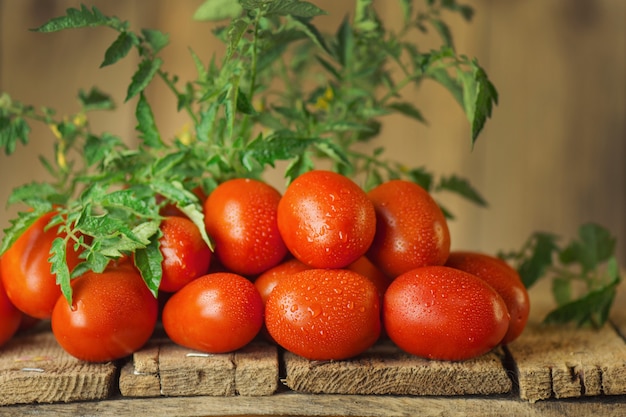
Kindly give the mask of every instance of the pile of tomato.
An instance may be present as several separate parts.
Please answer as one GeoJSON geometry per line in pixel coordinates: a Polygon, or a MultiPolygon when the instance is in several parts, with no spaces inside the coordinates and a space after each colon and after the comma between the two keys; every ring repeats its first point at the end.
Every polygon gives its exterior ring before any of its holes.
{"type": "MultiPolygon", "coordinates": [[[[48,263],[50,246],[56,231],[44,229],[54,212],[34,223],[4,254],[0,262],[0,345],[13,336],[23,323],[49,319],[57,342],[70,354],[82,360],[100,362],[120,359],[140,349],[151,337],[158,323],[175,344],[210,353],[233,352],[259,337],[310,360],[339,360],[357,356],[385,337],[410,354],[437,360],[463,360],[475,357],[516,339],[526,326],[529,310],[529,296],[516,271],[497,257],[475,252],[450,251],[450,232],[444,214],[429,193],[413,182],[392,179],[365,193],[352,179],[331,171],[313,170],[293,180],[282,195],[268,183],[252,179],[232,179],[221,184],[203,201],[206,231],[215,244],[214,252],[208,248],[195,224],[183,215],[166,215],[161,224],[162,278],[157,299],[151,293],[131,260],[123,260],[110,266],[102,273],[87,272],[72,281],[73,297],[71,306],[63,296],[48,263]]],[[[80,262],[79,254],[67,247],[69,268],[80,262]]]]}

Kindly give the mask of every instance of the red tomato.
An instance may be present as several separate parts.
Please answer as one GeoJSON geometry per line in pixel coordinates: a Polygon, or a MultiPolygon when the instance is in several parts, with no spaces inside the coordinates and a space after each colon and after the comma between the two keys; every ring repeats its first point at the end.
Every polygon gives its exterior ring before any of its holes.
{"type": "Polygon", "coordinates": [[[505,302],[511,318],[508,330],[501,343],[508,344],[517,338],[523,331],[527,322],[530,310],[530,302],[528,293],[517,271],[500,258],[481,253],[466,251],[452,251],[445,265],[474,274],[485,281],[498,292],[505,302]]]}
{"type": "Polygon", "coordinates": [[[368,195],[374,205],[376,212],[376,234],[373,242],[367,254],[368,258],[388,276],[395,277],[414,268],[430,265],[444,265],[450,251],[450,235],[446,219],[441,209],[427,191],[416,184],[405,180],[393,180],[382,184],[370,191],[368,195]]]}
{"type": "Polygon", "coordinates": [[[337,269],[310,269],[294,274],[279,282],[270,294],[266,302],[265,323],[270,336],[281,346],[291,352],[311,360],[338,360],[353,357],[363,352],[376,342],[380,334],[381,325],[379,300],[376,288],[367,278],[353,271],[337,269]]]}
{"type": "Polygon", "coordinates": [[[386,290],[392,281],[389,277],[388,277],[379,269],[366,257],[363,256],[347,266],[346,269],[359,273],[369,279],[374,284],[377,289],[382,306],[383,297],[386,290]]]}
{"type": "Polygon", "coordinates": [[[207,273],[210,265],[212,252],[204,241],[200,232],[194,223],[186,217],[171,216],[164,219],[161,224],[160,250],[163,256],[162,267],[162,277],[159,289],[166,292],[175,292],[194,279],[207,273]]]}
{"type": "Polygon", "coordinates": [[[55,338],[65,351],[79,359],[92,362],[104,362],[119,359],[129,355],[140,349],[150,338],[156,325],[158,310],[157,300],[153,296],[138,272],[130,268],[109,268],[102,273],[88,272],[72,281],[73,298],[71,307],[64,297],[59,298],[52,313],[51,325],[55,338]]]}
{"type": "MultiPolygon", "coordinates": [[[[43,319],[50,318],[53,309],[57,300],[61,294],[60,288],[56,282],[56,276],[50,272],[51,268],[49,260],[52,241],[58,236],[56,227],[44,230],[49,221],[57,213],[51,212],[41,217],[24,232],[3,255],[3,259],[0,265],[0,272],[7,294],[14,305],[23,312],[33,317],[43,319]]],[[[72,270],[80,261],[78,253],[73,250],[73,245],[68,241],[67,250],[67,265],[72,270]]]]}
{"type": "Polygon", "coordinates": [[[296,259],[292,258],[283,262],[276,266],[266,271],[255,279],[254,284],[263,299],[264,305],[269,295],[274,288],[280,281],[293,274],[311,268],[296,259]]]}
{"type": "Polygon", "coordinates": [[[269,185],[258,180],[238,178],[226,181],[218,186],[207,198],[204,205],[206,229],[209,234],[215,242],[215,253],[222,265],[232,272],[244,275],[254,275],[259,274],[281,262],[288,252],[278,230],[277,223],[277,207],[281,197],[279,192],[269,185]]]}
{"type": "Polygon", "coordinates": [[[507,331],[509,324],[509,315],[504,301],[494,289],[475,275],[459,270],[443,266],[428,266],[414,269],[399,276],[391,283],[385,294],[383,308],[384,325],[388,336],[401,349],[411,354],[431,359],[446,360],[464,360],[479,356],[489,351],[499,344],[507,331]]]}
{"type": "Polygon", "coordinates": [[[173,342],[185,347],[210,353],[221,353],[234,351],[248,344],[259,332],[263,323],[263,303],[261,297],[252,282],[240,275],[225,272],[208,274],[196,279],[171,296],[165,305],[162,316],[164,330],[173,342]]]}
{"type": "Polygon", "coordinates": [[[5,291],[1,278],[0,280],[0,346],[7,342],[18,330],[23,314],[12,304],[5,291]]]}
{"type": "Polygon", "coordinates": [[[288,186],[278,207],[278,228],[289,250],[297,259],[314,268],[343,268],[356,260],[366,252],[374,237],[376,217],[373,206],[362,189],[350,179],[340,174],[329,171],[316,170],[302,174],[288,186]]]}

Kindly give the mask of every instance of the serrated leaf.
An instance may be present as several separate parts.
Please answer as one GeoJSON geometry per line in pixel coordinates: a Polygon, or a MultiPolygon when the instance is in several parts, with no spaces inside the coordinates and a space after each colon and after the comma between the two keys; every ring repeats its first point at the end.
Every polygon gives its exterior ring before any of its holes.
{"type": "Polygon", "coordinates": [[[164,146],[156,124],[153,112],[144,94],[140,93],[135,112],[136,118],[138,123],[135,128],[139,133],[139,137],[145,146],[158,149],[164,146]]]}
{"type": "Polygon", "coordinates": [[[264,15],[269,16],[274,15],[285,16],[290,15],[305,18],[309,18],[327,14],[324,10],[313,4],[305,1],[293,0],[275,0],[271,2],[268,2],[268,6],[264,11],[264,15]]]}
{"type": "Polygon", "coordinates": [[[536,281],[544,275],[546,269],[553,264],[553,255],[558,252],[559,248],[556,243],[557,237],[553,234],[538,232],[532,236],[531,241],[530,255],[517,268],[521,278],[526,288],[530,288],[536,281]]]}
{"type": "Polygon", "coordinates": [[[50,199],[57,202],[59,194],[57,189],[51,183],[35,182],[29,182],[31,183],[24,184],[13,189],[7,200],[7,204],[24,203],[28,204],[30,202],[34,200],[41,201],[46,201],[50,199]]]}
{"type": "Polygon", "coordinates": [[[441,178],[437,187],[440,190],[444,190],[453,192],[480,206],[485,207],[487,206],[487,202],[469,182],[468,180],[459,177],[455,175],[441,178]]]}
{"type": "Polygon", "coordinates": [[[138,69],[133,75],[131,83],[128,88],[125,101],[128,101],[135,96],[143,91],[147,87],[159,70],[163,62],[160,58],[150,59],[145,58],[139,65],[138,69]]]}
{"type": "Polygon", "coordinates": [[[573,323],[579,326],[591,325],[596,328],[600,328],[607,321],[616,293],[616,287],[620,280],[616,280],[608,285],[600,289],[587,293],[582,297],[561,306],[550,312],[544,319],[544,323],[551,324],[573,323]]]}
{"type": "Polygon", "coordinates": [[[307,20],[296,16],[293,17],[293,22],[301,31],[307,35],[310,40],[319,47],[327,53],[333,57],[333,53],[328,46],[323,36],[316,27],[307,20]]]}
{"type": "Polygon", "coordinates": [[[473,61],[471,70],[466,72],[459,70],[458,77],[463,87],[463,104],[466,115],[471,126],[471,135],[472,145],[474,144],[479,134],[482,130],[486,122],[487,118],[491,117],[493,107],[498,101],[498,94],[494,87],[488,79],[484,70],[477,65],[476,61],[473,61]]]}
{"type": "Polygon", "coordinates": [[[587,223],[580,226],[578,230],[579,240],[572,241],[560,254],[560,260],[565,264],[577,263],[581,265],[583,273],[587,273],[593,270],[600,264],[607,261],[614,254],[616,245],[616,239],[612,236],[610,232],[601,226],[593,223],[587,223]]]}
{"type": "Polygon", "coordinates": [[[157,235],[155,236],[147,246],[136,251],[134,255],[134,263],[147,286],[155,298],[158,296],[158,291],[162,276],[162,267],[163,255],[160,249],[160,243],[157,235]]]}
{"type": "Polygon", "coordinates": [[[196,10],[193,16],[193,19],[201,21],[218,21],[235,18],[241,15],[243,9],[237,0],[205,0],[196,10]]]}
{"type": "Polygon", "coordinates": [[[6,155],[11,155],[15,151],[18,141],[27,145],[30,132],[30,127],[27,121],[20,117],[13,117],[0,113],[0,147],[3,148],[6,155]]]}
{"type": "Polygon", "coordinates": [[[253,141],[249,142],[245,149],[244,156],[253,158],[263,165],[273,165],[275,160],[288,160],[303,153],[306,149],[319,140],[312,138],[302,138],[291,132],[275,132],[274,134],[264,138],[260,135],[256,137],[253,141]]]}
{"type": "Polygon", "coordinates": [[[336,55],[340,64],[345,68],[350,68],[352,57],[354,53],[354,35],[347,15],[342,22],[336,34],[337,50],[336,55]]]}
{"type": "Polygon", "coordinates": [[[100,66],[101,69],[106,66],[111,65],[117,62],[121,59],[125,57],[131,49],[136,40],[135,36],[130,32],[125,31],[120,33],[116,39],[109,47],[106,51],[104,59],[100,66]]]}
{"type": "MultiPolygon", "coordinates": [[[[10,226],[4,230],[4,235],[0,249],[0,255],[4,253],[8,248],[12,246],[15,241],[34,223],[45,213],[50,210],[33,210],[35,211],[24,212],[20,212],[18,217],[10,220],[10,226]]],[[[50,204],[50,209],[53,207],[50,204]]]]}
{"type": "Polygon", "coordinates": [[[448,25],[439,19],[431,19],[430,22],[437,32],[441,38],[444,44],[454,50],[454,43],[452,38],[452,34],[448,25]]]}
{"type": "Polygon", "coordinates": [[[227,50],[225,58],[226,62],[233,56],[244,34],[248,28],[249,24],[248,20],[242,17],[242,18],[233,19],[230,23],[227,29],[227,50]]]}
{"type": "Polygon", "coordinates": [[[184,206],[180,205],[177,205],[178,209],[182,212],[195,224],[199,231],[204,241],[210,249],[211,251],[215,251],[215,245],[212,239],[207,233],[205,224],[204,219],[204,213],[199,209],[197,205],[193,204],[189,204],[184,206]]]}
{"type": "Polygon", "coordinates": [[[250,100],[244,92],[239,88],[237,95],[237,104],[236,102],[237,111],[241,112],[241,113],[250,115],[257,114],[250,100]]]}
{"type": "MultiPolygon", "coordinates": [[[[158,214],[155,209],[156,206],[151,205],[146,201],[137,197],[137,195],[133,189],[121,189],[123,190],[114,191],[105,195],[101,200],[102,205],[108,208],[120,208],[131,213],[136,216],[143,217],[153,217],[158,214]]],[[[154,229],[147,237],[137,234],[137,230],[133,229],[133,233],[139,240],[146,241],[154,233],[154,229]]],[[[144,232],[146,227],[150,226],[154,227],[154,224],[149,222],[141,223],[144,232]]]]}
{"type": "Polygon", "coordinates": [[[323,68],[327,70],[336,80],[341,81],[342,77],[341,75],[335,67],[327,61],[317,55],[315,57],[317,61],[321,64],[323,68]]]}
{"type": "Polygon", "coordinates": [[[388,105],[387,107],[401,114],[411,118],[422,123],[427,123],[423,116],[421,112],[412,104],[408,102],[396,102],[388,105]]]}
{"type": "Polygon", "coordinates": [[[333,161],[344,166],[349,167],[351,166],[351,163],[343,148],[339,146],[331,140],[326,140],[315,143],[315,147],[327,156],[333,161]]]}
{"type": "Polygon", "coordinates": [[[169,35],[162,32],[158,30],[152,29],[142,29],[141,32],[145,40],[150,46],[154,54],[156,54],[166,46],[169,44],[169,35]]]}
{"type": "Polygon", "coordinates": [[[96,87],[94,87],[88,92],[86,92],[82,89],[79,91],[78,96],[79,101],[84,111],[99,110],[111,110],[115,108],[115,105],[110,95],[103,92],[96,87]]]}
{"type": "Polygon", "coordinates": [[[83,150],[83,154],[88,167],[103,161],[105,157],[111,155],[114,149],[119,147],[123,147],[122,141],[116,136],[106,133],[101,136],[89,135],[87,136],[83,150]]]}
{"type": "Polygon", "coordinates": [[[102,26],[107,26],[115,28],[122,28],[126,25],[115,17],[108,17],[102,14],[96,7],[92,7],[91,11],[83,4],[80,9],[70,8],[66,9],[66,15],[54,18],[40,26],[31,30],[38,32],[54,32],[67,29],[102,26]]]}
{"type": "Polygon", "coordinates": [[[60,237],[56,237],[52,242],[50,252],[50,256],[48,260],[50,264],[50,272],[56,276],[56,282],[59,286],[63,295],[69,304],[72,305],[72,292],[70,272],[66,259],[66,240],[60,237]]]}

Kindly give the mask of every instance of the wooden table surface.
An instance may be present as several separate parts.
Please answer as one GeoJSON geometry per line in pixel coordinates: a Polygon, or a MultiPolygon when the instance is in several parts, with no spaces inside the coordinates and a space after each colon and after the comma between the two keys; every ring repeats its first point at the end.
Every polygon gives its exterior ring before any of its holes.
{"type": "MultiPolygon", "coordinates": [[[[167,384],[166,375],[175,376],[184,370],[156,369],[154,373],[132,372],[126,374],[128,387],[120,389],[126,371],[114,366],[113,375],[105,363],[94,367],[63,357],[62,367],[80,366],[80,379],[69,380],[58,378],[47,385],[30,384],[34,377],[17,379],[1,361],[7,349],[0,350],[0,404],[11,394],[23,394],[38,390],[48,391],[48,399],[38,404],[11,404],[0,407],[0,416],[53,416],[62,415],[85,416],[154,415],[181,416],[241,416],[248,415],[339,416],[561,416],[583,415],[626,416],[626,344],[621,335],[626,334],[626,305],[621,287],[609,324],[599,330],[541,326],[540,320],[550,306],[550,298],[544,285],[531,290],[532,314],[528,327],[520,338],[504,349],[499,349],[474,361],[459,363],[437,362],[405,357],[383,345],[357,361],[316,364],[288,355],[282,355],[281,378],[269,394],[248,387],[249,395],[245,391],[245,376],[231,381],[240,384],[224,395],[192,395],[196,384],[207,383],[206,374],[219,374],[221,357],[209,358],[212,367],[197,374],[205,377],[188,381],[185,388],[176,380],[177,393],[163,394],[167,384]],[[97,397],[97,387],[108,378],[115,378],[116,388],[106,398],[84,401],[68,395],[74,391],[79,399],[86,391],[97,397]],[[157,384],[156,394],[148,391],[155,380],[157,384]],[[393,394],[376,395],[372,392],[397,392],[393,394]],[[499,369],[509,378],[502,381],[499,369]]],[[[253,351],[239,355],[258,355],[258,361],[250,360],[246,368],[244,360],[231,355],[224,368],[233,370],[222,375],[239,375],[237,367],[262,375],[272,356],[253,351]]],[[[150,349],[146,349],[133,360],[135,369],[146,370],[152,366],[150,349]]],[[[38,371],[25,362],[30,371],[38,371]]],[[[208,383],[215,383],[216,379],[209,377],[208,383]]]]}

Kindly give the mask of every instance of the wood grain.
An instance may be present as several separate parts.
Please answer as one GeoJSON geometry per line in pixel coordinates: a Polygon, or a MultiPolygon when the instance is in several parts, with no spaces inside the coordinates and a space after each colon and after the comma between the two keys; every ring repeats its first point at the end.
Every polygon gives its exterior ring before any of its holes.
{"type": "Polygon", "coordinates": [[[387,394],[404,395],[489,395],[510,393],[513,384],[502,363],[503,352],[499,349],[475,359],[462,362],[432,361],[404,353],[390,342],[379,343],[363,354],[353,360],[322,362],[310,361],[288,352],[284,354],[286,373],[285,384],[294,391],[316,394],[346,394],[383,395],[387,394]]]}
{"type": "Polygon", "coordinates": [[[117,370],[113,363],[95,364],[84,362],[70,356],[58,345],[50,332],[45,331],[18,338],[14,338],[0,349],[0,405],[27,403],[45,403],[95,400],[107,398],[114,392],[117,370]]]}

